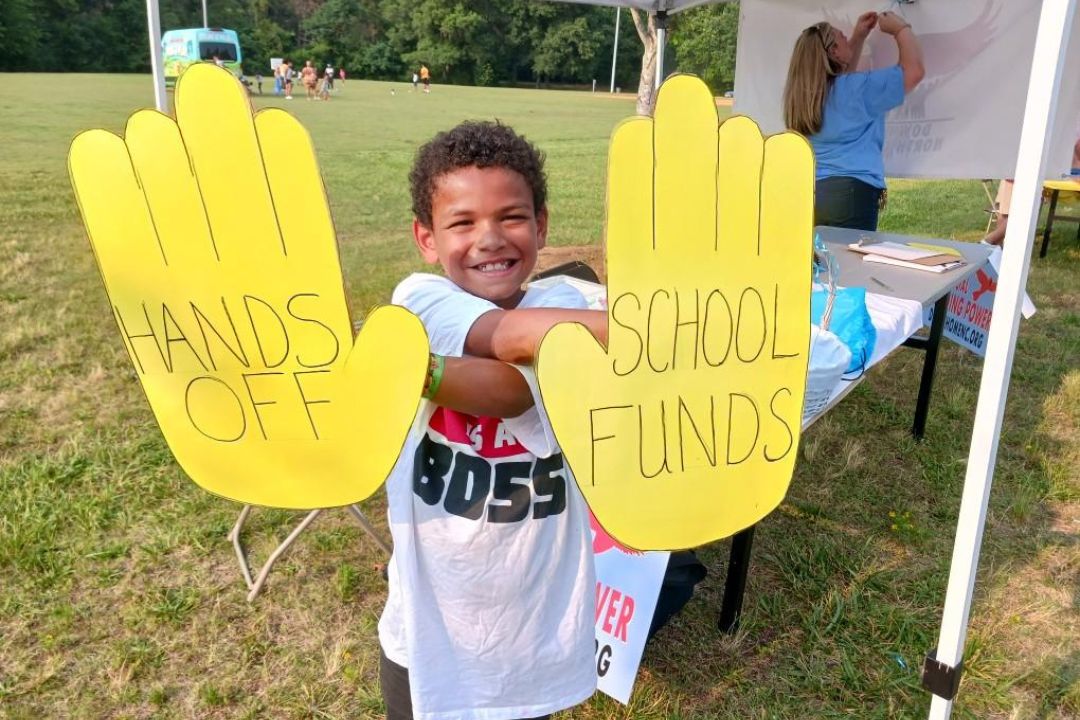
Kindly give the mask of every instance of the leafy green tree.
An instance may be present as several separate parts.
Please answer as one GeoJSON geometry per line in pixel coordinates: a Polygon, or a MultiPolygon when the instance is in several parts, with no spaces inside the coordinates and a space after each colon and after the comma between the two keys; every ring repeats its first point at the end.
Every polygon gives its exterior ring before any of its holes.
{"type": "Polygon", "coordinates": [[[0,5],[0,48],[3,48],[3,62],[10,70],[27,70],[34,69],[42,34],[37,9],[32,0],[4,0],[0,5]]]}
{"type": "Polygon", "coordinates": [[[694,8],[677,16],[678,22],[677,31],[672,33],[671,42],[678,52],[679,70],[700,75],[716,94],[732,88],[734,83],[739,10],[739,3],[722,3],[694,8]]]}
{"type": "Polygon", "coordinates": [[[238,32],[246,71],[250,73],[258,72],[265,75],[270,72],[270,59],[276,57],[285,58],[295,47],[295,33],[287,29],[282,23],[295,25],[296,17],[275,12],[275,8],[280,7],[279,3],[272,3],[268,0],[247,0],[245,18],[238,21],[234,29],[238,32]]]}
{"type": "MultiPolygon", "coordinates": [[[[533,82],[586,83],[595,78],[606,88],[610,72],[615,12],[613,8],[533,0],[208,0],[209,25],[237,30],[247,73],[268,72],[271,57],[288,57],[298,61],[309,58],[347,68],[353,76],[385,79],[406,77],[423,62],[429,66],[436,82],[489,84],[533,82]]],[[[0,0],[0,70],[108,71],[146,72],[149,68],[144,0],[0,0]]],[[[202,27],[202,0],[169,0],[161,4],[161,30],[202,27]]],[[[629,87],[642,51],[628,14],[624,13],[619,48],[619,86],[629,87]]]]}

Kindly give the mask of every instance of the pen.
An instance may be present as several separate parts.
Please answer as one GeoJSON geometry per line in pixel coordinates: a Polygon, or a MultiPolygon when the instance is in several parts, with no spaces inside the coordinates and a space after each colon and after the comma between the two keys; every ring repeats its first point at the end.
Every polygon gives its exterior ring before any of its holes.
{"type": "Polygon", "coordinates": [[[875,277],[871,276],[870,280],[885,289],[891,291],[895,291],[892,287],[875,277]]]}

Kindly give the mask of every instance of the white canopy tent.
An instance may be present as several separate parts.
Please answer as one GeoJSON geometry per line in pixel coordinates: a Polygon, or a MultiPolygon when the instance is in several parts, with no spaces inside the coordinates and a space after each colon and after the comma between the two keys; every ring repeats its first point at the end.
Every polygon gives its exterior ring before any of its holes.
{"type": "MultiPolygon", "coordinates": [[[[1054,122],[1062,94],[1062,78],[1067,56],[1080,51],[1076,0],[1043,0],[1032,26],[1036,34],[1009,61],[1022,67],[1031,58],[1019,135],[986,147],[975,160],[1010,152],[1015,158],[1015,187],[976,411],[938,645],[923,671],[934,694],[929,716],[934,720],[949,718],[958,683],[989,496],[992,483],[1005,404],[1013,362],[1022,301],[1027,278],[1043,179],[1050,175],[1051,135],[1067,132],[1068,121],[1054,122]]],[[[770,64],[751,61],[743,52],[763,30],[745,21],[755,10],[780,9],[797,24],[802,18],[795,11],[821,7],[821,3],[804,0],[742,0],[743,14],[740,23],[740,46],[736,85],[736,98],[751,95],[759,85],[761,69],[770,64]]],[[[160,41],[161,36],[157,0],[146,0],[156,108],[167,113],[160,41]]],[[[662,17],[718,0],[567,0],[599,5],[633,7],[662,17]]],[[[1004,0],[910,0],[903,7],[966,7],[977,14],[988,5],[1005,7],[1004,0]]],[[[777,50],[778,27],[770,27],[771,63],[787,63],[786,50],[777,50]]],[[[1064,92],[1065,107],[1075,110],[1080,100],[1080,83],[1064,92]]],[[[989,86],[984,95],[986,110],[997,111],[1002,96],[989,86]]],[[[972,172],[976,178],[1006,175],[998,165],[990,172],[972,172]]],[[[1026,5],[1034,11],[1038,0],[1010,1],[1011,6],[1026,5]]],[[[658,42],[661,60],[664,37],[659,33],[658,42]]],[[[934,31],[935,27],[919,27],[920,34],[934,31]]],[[[658,79],[664,77],[658,61],[658,79]]],[[[993,36],[983,40],[992,45],[993,36]]],[[[776,94],[775,82],[769,92],[776,94]]],[[[984,167],[973,163],[972,170],[984,167]]],[[[747,109],[741,101],[738,110],[747,109]]]]}

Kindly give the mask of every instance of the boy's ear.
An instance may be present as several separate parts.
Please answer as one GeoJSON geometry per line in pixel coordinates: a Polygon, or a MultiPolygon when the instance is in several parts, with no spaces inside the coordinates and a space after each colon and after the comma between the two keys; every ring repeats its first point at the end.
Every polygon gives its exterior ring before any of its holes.
{"type": "Polygon", "coordinates": [[[538,240],[537,245],[537,249],[543,249],[546,244],[546,238],[548,230],[548,211],[546,205],[536,213],[537,235],[538,240]]]}
{"type": "Polygon", "coordinates": [[[436,264],[439,260],[435,245],[434,233],[432,229],[422,224],[419,219],[414,218],[413,227],[414,240],[422,257],[429,264],[436,264]]]}

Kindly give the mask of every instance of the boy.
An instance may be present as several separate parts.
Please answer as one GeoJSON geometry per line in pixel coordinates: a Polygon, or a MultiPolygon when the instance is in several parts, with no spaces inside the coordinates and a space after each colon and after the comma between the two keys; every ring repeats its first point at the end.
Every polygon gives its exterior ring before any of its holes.
{"type": "Polygon", "coordinates": [[[496,123],[468,122],[439,135],[419,150],[411,175],[415,243],[426,262],[441,265],[446,277],[415,273],[396,288],[393,301],[418,314],[427,329],[433,353],[421,413],[386,488],[393,544],[387,604],[379,624],[382,689],[390,720],[418,717],[424,720],[504,720],[539,717],[578,704],[594,693],[594,581],[587,508],[560,455],[541,404],[532,369],[505,363],[531,364],[543,334],[558,321],[578,321],[606,343],[606,314],[587,310],[580,294],[568,286],[524,291],[547,233],[546,185],[541,154],[510,128],[496,123]]]}

